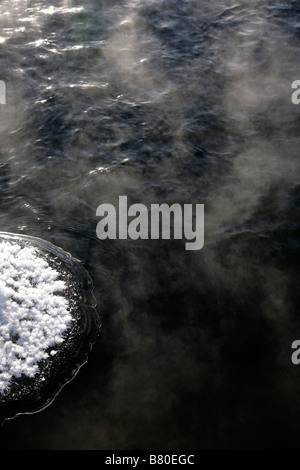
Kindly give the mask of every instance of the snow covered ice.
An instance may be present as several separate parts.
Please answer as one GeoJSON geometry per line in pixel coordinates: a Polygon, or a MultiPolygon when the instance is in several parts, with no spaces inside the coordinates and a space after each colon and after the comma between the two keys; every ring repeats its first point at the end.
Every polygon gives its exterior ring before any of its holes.
{"type": "Polygon", "coordinates": [[[56,348],[62,343],[70,325],[72,318],[68,310],[68,302],[64,295],[66,285],[59,277],[59,273],[49,265],[45,259],[41,257],[33,247],[21,245],[7,241],[0,241],[0,382],[0,395],[6,393],[11,382],[23,376],[30,378],[34,377],[39,370],[39,363],[56,354],[56,348]]]}

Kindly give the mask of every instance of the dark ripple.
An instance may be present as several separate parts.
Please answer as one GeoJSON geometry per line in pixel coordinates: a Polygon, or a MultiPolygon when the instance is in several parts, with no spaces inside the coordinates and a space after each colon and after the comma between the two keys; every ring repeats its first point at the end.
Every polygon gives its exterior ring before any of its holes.
{"type": "MultiPolygon", "coordinates": [[[[84,260],[93,278],[104,325],[102,338],[85,370],[49,412],[6,428],[1,447],[154,449],[261,448],[299,447],[298,370],[291,369],[290,345],[299,333],[298,307],[299,249],[298,109],[290,104],[291,81],[298,79],[299,10],[297,1],[238,2],[230,7],[222,2],[146,0],[137,3],[121,1],[87,1],[82,11],[41,15],[35,1],[28,2],[39,22],[25,24],[26,31],[8,30],[10,19],[3,20],[8,41],[0,45],[1,78],[7,81],[11,106],[4,124],[1,114],[0,213],[3,230],[20,231],[47,238],[84,260]],[[206,248],[190,257],[180,242],[114,241],[100,242],[96,237],[96,207],[103,202],[115,202],[120,194],[128,194],[130,202],[206,203],[206,248]]],[[[14,17],[26,16],[22,9],[14,17]]]]}

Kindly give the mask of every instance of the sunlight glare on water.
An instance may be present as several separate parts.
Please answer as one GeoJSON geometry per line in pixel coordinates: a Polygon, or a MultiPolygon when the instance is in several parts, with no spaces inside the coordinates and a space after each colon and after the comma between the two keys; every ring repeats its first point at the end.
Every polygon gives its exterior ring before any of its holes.
{"type": "MultiPolygon", "coordinates": [[[[55,423],[65,431],[65,439],[46,430],[53,415],[45,415],[42,433],[46,447],[119,448],[222,448],[255,446],[256,439],[271,435],[274,416],[278,416],[278,432],[286,441],[295,439],[286,423],[291,420],[295,429],[300,429],[290,402],[298,409],[299,382],[290,368],[290,345],[300,327],[296,311],[299,234],[299,108],[291,103],[291,84],[300,77],[299,8],[294,0],[234,1],[174,0],[90,0],[0,1],[0,79],[6,83],[6,105],[0,105],[0,230],[37,236],[61,246],[85,263],[92,275],[103,321],[103,336],[90,364],[89,372],[65,398],[52,408],[55,423]],[[146,241],[98,241],[96,209],[102,202],[116,205],[120,195],[127,195],[130,203],[205,204],[205,248],[189,257],[180,243],[146,241]],[[282,418],[281,409],[287,408],[287,418],[282,418]],[[84,427],[85,439],[77,423],[84,427]]],[[[26,446],[42,445],[37,436],[36,421],[32,421],[26,446]]]]}

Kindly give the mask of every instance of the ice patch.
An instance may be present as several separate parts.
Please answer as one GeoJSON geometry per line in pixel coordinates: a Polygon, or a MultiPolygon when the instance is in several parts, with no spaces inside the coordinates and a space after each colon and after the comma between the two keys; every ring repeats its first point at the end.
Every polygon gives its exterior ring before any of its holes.
{"type": "Polygon", "coordinates": [[[56,347],[63,342],[67,331],[70,326],[72,318],[68,310],[68,302],[64,296],[66,285],[59,277],[59,273],[48,264],[34,248],[20,245],[3,240],[0,244],[0,395],[6,392],[13,380],[16,380],[23,376],[31,378],[38,374],[40,362],[48,358],[54,355],[56,347]]]}

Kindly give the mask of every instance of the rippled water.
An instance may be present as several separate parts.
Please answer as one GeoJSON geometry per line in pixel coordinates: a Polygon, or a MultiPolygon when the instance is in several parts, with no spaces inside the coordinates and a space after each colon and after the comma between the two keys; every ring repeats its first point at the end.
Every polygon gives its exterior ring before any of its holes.
{"type": "Polygon", "coordinates": [[[83,260],[94,281],[96,297],[103,324],[102,335],[88,363],[48,410],[7,423],[1,431],[1,449],[185,449],[298,447],[300,372],[291,362],[291,343],[300,336],[300,323],[298,318],[299,234],[299,108],[291,103],[292,82],[300,79],[300,9],[297,0],[231,1],[177,0],[91,1],[0,1],[0,79],[6,83],[6,105],[0,105],[0,203],[1,230],[32,235],[49,240],[83,260]],[[127,195],[130,202],[205,204],[205,246],[200,252],[187,252],[179,241],[113,240],[100,241],[96,236],[96,207],[103,203],[117,204],[119,195],[127,195]]]}

